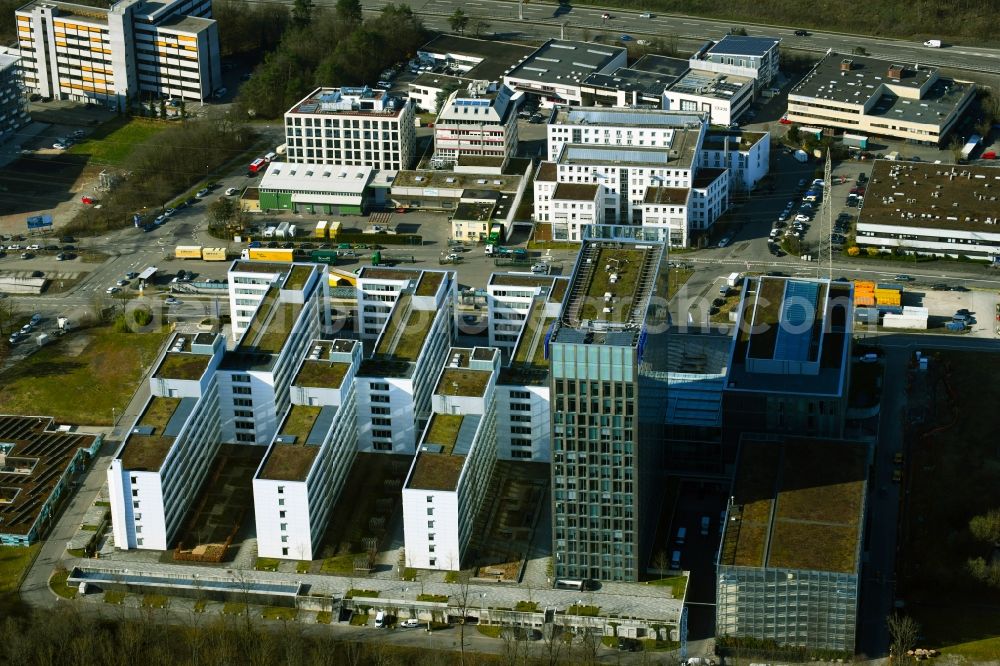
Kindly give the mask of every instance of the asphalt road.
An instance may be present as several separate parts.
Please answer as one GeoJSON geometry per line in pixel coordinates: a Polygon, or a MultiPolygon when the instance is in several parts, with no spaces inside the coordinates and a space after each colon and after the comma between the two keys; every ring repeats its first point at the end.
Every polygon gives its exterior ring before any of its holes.
{"type": "MultiPolygon", "coordinates": [[[[566,38],[580,38],[585,29],[593,39],[596,34],[606,33],[615,42],[624,34],[636,39],[655,37],[673,37],[689,41],[719,40],[737,23],[675,15],[656,14],[648,19],[639,17],[640,12],[584,6],[577,7],[538,2],[522,5],[523,20],[518,20],[518,4],[509,0],[416,0],[408,3],[416,13],[422,16],[427,27],[450,31],[448,19],[459,7],[472,18],[486,18],[490,23],[490,31],[506,38],[522,36],[545,37],[559,37],[561,26],[566,25],[566,38]],[[601,18],[606,11],[613,17],[606,21],[601,18]]],[[[794,36],[797,26],[774,26],[742,24],[750,36],[774,36],[782,39],[782,47],[819,53],[830,49],[848,53],[861,46],[872,56],[949,68],[1000,74],[1000,49],[951,45],[938,49],[924,47],[922,43],[868,36],[815,32],[805,37],[794,36]]],[[[394,0],[363,0],[362,4],[366,10],[376,10],[394,0]]]]}

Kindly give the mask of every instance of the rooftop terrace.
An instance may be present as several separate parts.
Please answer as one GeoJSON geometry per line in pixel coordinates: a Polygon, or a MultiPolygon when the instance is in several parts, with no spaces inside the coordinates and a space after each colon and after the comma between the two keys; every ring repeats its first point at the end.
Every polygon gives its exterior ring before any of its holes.
{"type": "Polygon", "coordinates": [[[724,535],[720,563],[724,565],[856,573],[859,568],[858,554],[869,454],[868,445],[853,442],[791,438],[782,443],[759,441],[746,436],[742,442],[733,491],[734,501],[724,535]]]}
{"type": "Polygon", "coordinates": [[[569,288],[570,292],[563,310],[562,323],[575,328],[597,326],[604,328],[637,325],[644,315],[645,304],[652,291],[655,282],[658,263],[658,245],[642,245],[606,242],[588,242],[583,247],[569,288]]]}

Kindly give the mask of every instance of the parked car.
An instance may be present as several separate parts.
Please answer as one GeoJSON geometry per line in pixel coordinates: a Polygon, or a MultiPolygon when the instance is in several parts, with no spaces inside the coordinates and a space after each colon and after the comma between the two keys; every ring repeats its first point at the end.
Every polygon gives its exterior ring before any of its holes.
{"type": "Polygon", "coordinates": [[[22,252],[20,256],[21,260],[25,260],[33,258],[33,254],[29,252],[22,252]]]}
{"type": "Polygon", "coordinates": [[[125,274],[125,278],[129,280],[136,279],[134,278],[138,277],[138,273],[133,271],[131,271],[125,274]]]}
{"type": "Polygon", "coordinates": [[[118,293],[122,290],[117,286],[111,286],[106,289],[106,293],[110,295],[118,293]]]}
{"type": "Polygon", "coordinates": [[[799,29],[794,31],[794,35],[797,36],[804,37],[809,36],[810,33],[806,30],[803,29],[799,29]]]}
{"type": "Polygon", "coordinates": [[[654,15],[652,13],[648,12],[644,12],[639,15],[639,18],[647,19],[651,19],[654,15]]]}
{"type": "Polygon", "coordinates": [[[168,208],[164,211],[163,215],[167,217],[171,217],[178,211],[174,208],[168,208]]]}
{"type": "Polygon", "coordinates": [[[731,236],[724,236],[718,243],[718,248],[725,248],[730,244],[731,240],[731,236]]]}
{"type": "Polygon", "coordinates": [[[225,192],[226,196],[231,196],[235,195],[239,193],[239,189],[234,187],[229,187],[225,192]]]}
{"type": "Polygon", "coordinates": [[[894,281],[900,281],[904,282],[913,281],[914,278],[909,275],[905,274],[899,274],[894,277],[894,281]]]}
{"type": "Polygon", "coordinates": [[[119,279],[116,283],[117,286],[121,287],[125,286],[129,284],[129,280],[125,279],[119,279]]]}
{"type": "Polygon", "coordinates": [[[409,618],[399,623],[398,627],[405,628],[415,628],[420,626],[419,620],[415,618],[409,618]]]}
{"type": "Polygon", "coordinates": [[[950,291],[957,292],[966,292],[970,291],[970,289],[962,285],[954,285],[949,288],[950,291]]]}
{"type": "Polygon", "coordinates": [[[180,300],[172,296],[168,296],[164,301],[164,305],[171,306],[176,305],[180,303],[180,300]]]}
{"type": "Polygon", "coordinates": [[[195,194],[196,199],[201,199],[207,196],[210,192],[209,188],[204,188],[200,190],[195,194]]]}

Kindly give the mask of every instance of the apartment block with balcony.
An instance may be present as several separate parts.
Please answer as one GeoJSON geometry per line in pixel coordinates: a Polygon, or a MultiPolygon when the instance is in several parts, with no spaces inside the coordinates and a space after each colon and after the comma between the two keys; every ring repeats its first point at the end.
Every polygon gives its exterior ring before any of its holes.
{"type": "Polygon", "coordinates": [[[513,155],[517,150],[518,132],[516,105],[512,100],[513,91],[506,86],[478,81],[469,84],[465,89],[454,91],[442,105],[434,125],[434,159],[445,161],[457,161],[462,157],[490,157],[503,159],[513,155]]]}
{"type": "Polygon", "coordinates": [[[363,306],[360,293],[380,284],[396,291],[382,292],[393,296],[388,315],[374,342],[365,341],[367,353],[357,378],[358,432],[359,451],[412,454],[431,408],[433,381],[455,336],[455,304],[457,289],[456,275],[452,272],[365,268],[359,277],[359,308],[363,306]]]}
{"type": "Polygon", "coordinates": [[[285,127],[288,161],[319,164],[334,164],[348,166],[370,166],[377,169],[396,171],[410,168],[414,159],[416,142],[414,105],[408,100],[397,98],[382,90],[374,90],[366,87],[318,88],[297,103],[285,113],[285,127]]]}
{"type": "Polygon", "coordinates": [[[263,262],[236,261],[230,268],[230,298],[249,296],[235,292],[246,287],[262,288],[258,302],[237,340],[235,348],[227,353],[220,367],[219,387],[222,440],[226,442],[266,445],[273,439],[278,422],[289,406],[288,388],[308,343],[330,328],[328,267],[322,264],[274,264],[263,262]],[[238,278],[252,273],[265,281],[261,284],[242,282],[238,278]]]}
{"type": "Polygon", "coordinates": [[[357,418],[355,377],[362,359],[361,342],[339,339],[331,341],[311,340],[290,387],[290,405],[254,477],[253,488],[258,553],[261,557],[307,560],[315,557],[333,508],[339,496],[357,452],[357,418]]]}
{"type": "Polygon", "coordinates": [[[31,122],[27,109],[27,103],[22,74],[20,58],[3,52],[0,56],[0,143],[6,142],[13,137],[17,130],[31,122]]]}
{"type": "Polygon", "coordinates": [[[486,497],[496,459],[496,402],[495,389],[500,369],[500,352],[496,348],[448,348],[444,365],[434,384],[431,415],[423,434],[402,491],[406,565],[415,568],[458,571],[460,567],[472,534],[475,520],[486,497]]]}
{"type": "Polygon", "coordinates": [[[29,91],[48,97],[100,103],[118,111],[134,99],[168,96],[195,101],[209,98],[222,81],[218,31],[209,0],[169,0],[162,2],[147,0],[119,0],[106,9],[58,1],[33,0],[15,12],[25,85],[29,91]]]}
{"type": "Polygon", "coordinates": [[[216,372],[225,354],[225,345],[223,337],[203,332],[193,336],[175,332],[160,355],[149,381],[151,396],[116,453],[107,472],[115,546],[121,550],[142,549],[164,550],[171,547],[186,513],[197,496],[220,444],[219,411],[219,393],[216,372]]]}

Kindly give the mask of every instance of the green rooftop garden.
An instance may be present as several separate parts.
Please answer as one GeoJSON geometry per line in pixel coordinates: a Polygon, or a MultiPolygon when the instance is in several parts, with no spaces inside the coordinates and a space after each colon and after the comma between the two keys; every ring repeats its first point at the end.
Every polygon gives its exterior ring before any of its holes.
{"type": "Polygon", "coordinates": [[[263,332],[254,344],[258,351],[271,354],[277,354],[281,351],[302,308],[302,304],[292,303],[284,303],[277,306],[274,313],[263,332]]]}
{"type": "Polygon", "coordinates": [[[299,405],[292,405],[288,415],[285,421],[279,429],[280,434],[295,436],[298,443],[304,443],[308,437],[321,411],[322,407],[299,405]]]}
{"type": "Polygon", "coordinates": [[[464,419],[464,415],[457,415],[434,413],[432,417],[425,439],[425,443],[441,445],[444,449],[443,454],[448,455],[455,445],[460,428],[464,419]]]}
{"type": "Polygon", "coordinates": [[[180,399],[167,397],[154,396],[139,422],[138,425],[142,426],[146,426],[154,428],[154,434],[161,434],[180,403],[180,399]]]}
{"type": "Polygon", "coordinates": [[[414,293],[418,296],[433,296],[439,287],[443,279],[443,274],[438,272],[423,272],[414,293]]]}
{"type": "Polygon", "coordinates": [[[489,383],[491,373],[483,370],[473,370],[457,368],[446,368],[442,373],[440,380],[435,390],[436,395],[457,396],[482,397],[489,383]]]}
{"type": "Polygon", "coordinates": [[[301,265],[294,265],[286,280],[283,288],[287,290],[301,290],[304,286],[313,269],[309,266],[301,265]]]}
{"type": "Polygon", "coordinates": [[[350,367],[349,363],[306,360],[292,383],[292,385],[325,388],[340,388],[350,367]]]}
{"type": "Polygon", "coordinates": [[[294,444],[274,444],[260,475],[260,479],[277,480],[302,481],[307,475],[319,451],[319,446],[309,446],[299,443],[294,444]]]}
{"type": "Polygon", "coordinates": [[[154,376],[166,378],[184,380],[193,380],[201,378],[208,366],[211,357],[207,355],[184,353],[167,353],[163,361],[154,376]]]}

